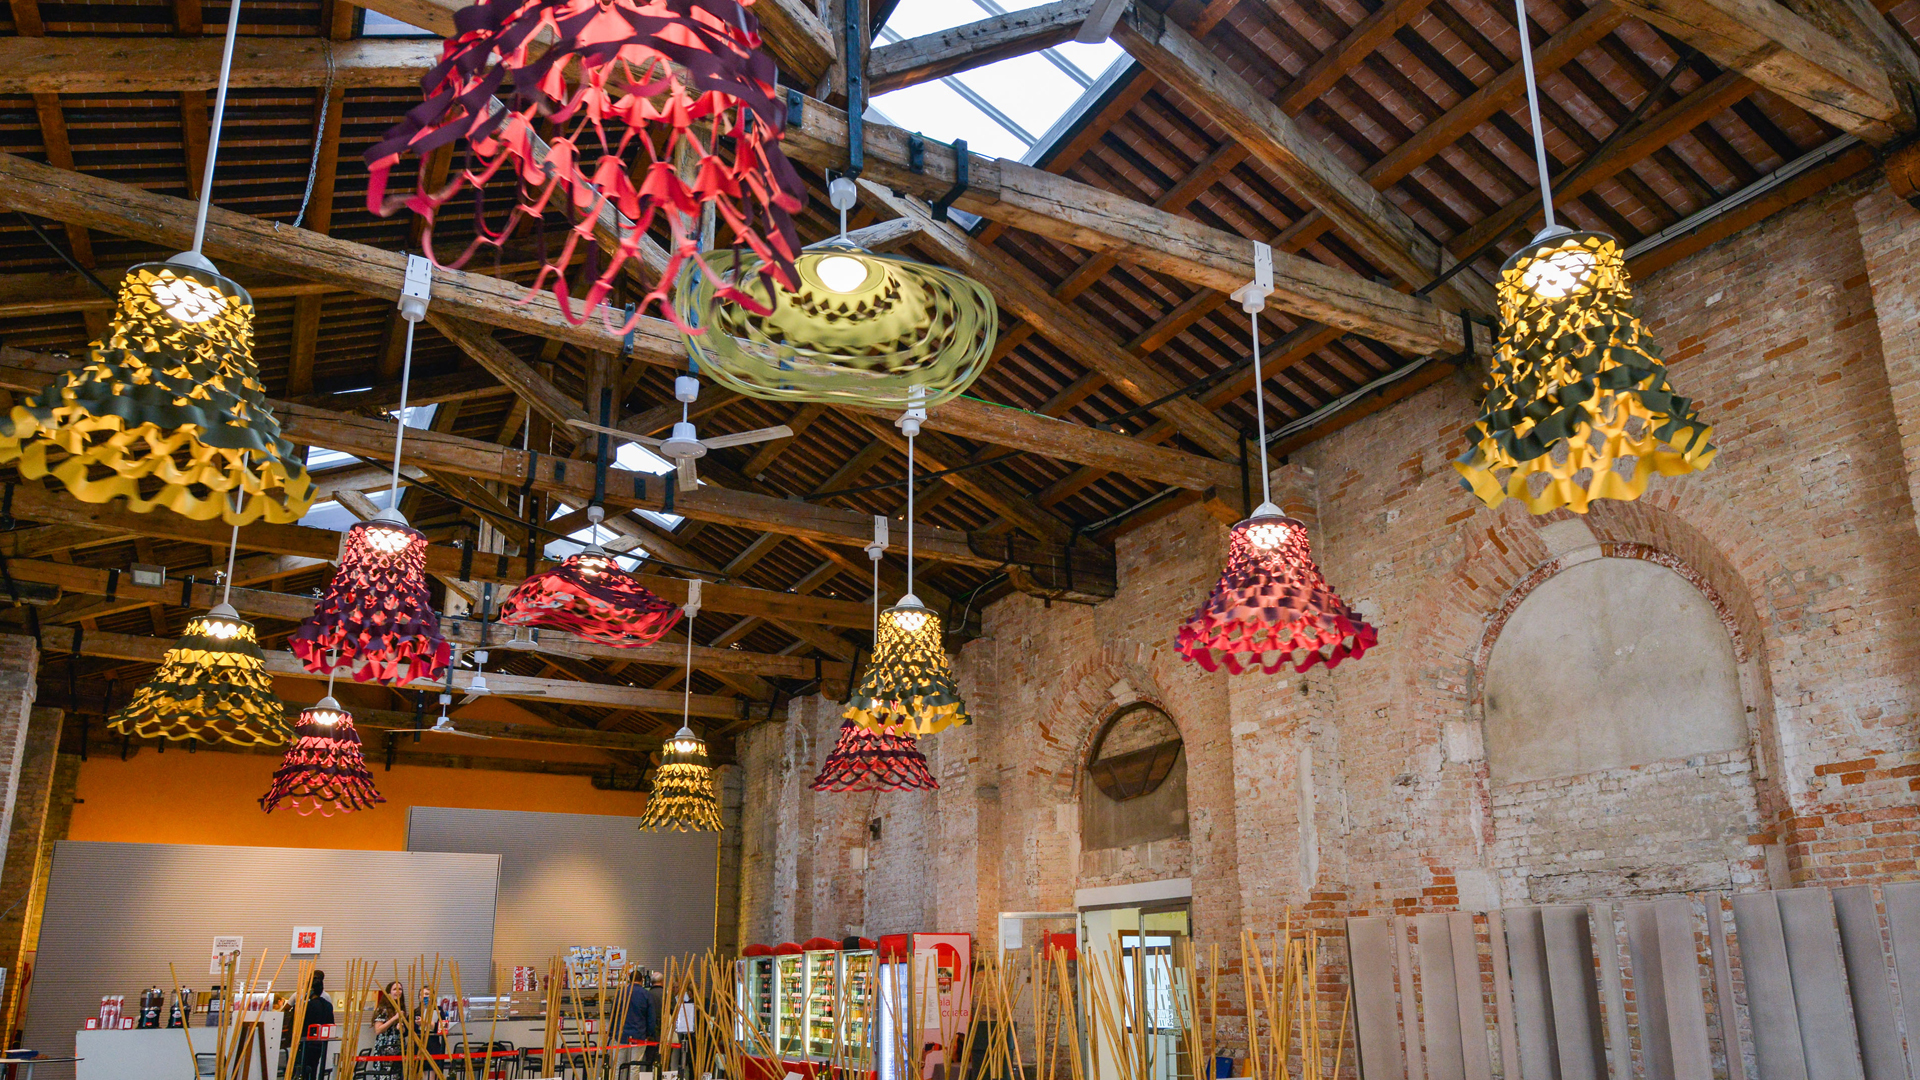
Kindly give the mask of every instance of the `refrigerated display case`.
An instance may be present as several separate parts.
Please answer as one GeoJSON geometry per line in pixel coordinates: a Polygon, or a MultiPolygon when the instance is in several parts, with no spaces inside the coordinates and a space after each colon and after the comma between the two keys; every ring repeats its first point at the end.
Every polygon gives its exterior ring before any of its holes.
{"type": "Polygon", "coordinates": [[[845,942],[839,958],[840,1027],[841,1061],[862,1073],[872,1072],[874,1066],[873,1050],[877,952],[874,941],[850,938],[845,942]]]}
{"type": "Polygon", "coordinates": [[[876,1034],[877,1080],[930,1080],[936,1067],[946,1064],[947,1041],[956,1040],[971,1025],[972,934],[915,934],[882,936],[877,955],[878,1024],[876,1034]],[[900,1028],[917,1020],[918,1037],[901,1037],[900,1028]],[[911,1063],[915,1055],[919,1059],[917,1068],[911,1063]]]}
{"type": "Polygon", "coordinates": [[[797,945],[789,943],[775,948],[775,976],[771,997],[775,1004],[773,1042],[783,1060],[796,1061],[805,1059],[805,1028],[806,1010],[805,957],[797,945]]]}
{"type": "Polygon", "coordinates": [[[774,1005],[775,957],[765,945],[749,946],[739,963],[738,1010],[742,1027],[734,1033],[737,1040],[750,1047],[774,1044],[774,1005]],[[748,1023],[753,1024],[756,1035],[748,1032],[743,1026],[748,1023]]]}
{"type": "Polygon", "coordinates": [[[806,1059],[817,1062],[828,1062],[834,1055],[839,944],[828,939],[816,938],[803,943],[805,965],[806,1035],[804,1054],[806,1059]]]}

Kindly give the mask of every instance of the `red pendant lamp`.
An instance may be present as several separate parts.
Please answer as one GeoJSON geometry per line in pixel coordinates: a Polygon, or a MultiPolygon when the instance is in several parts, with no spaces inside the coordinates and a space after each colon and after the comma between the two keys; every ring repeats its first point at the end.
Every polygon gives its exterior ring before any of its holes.
{"type": "Polygon", "coordinates": [[[893,730],[872,731],[846,719],[842,724],[835,746],[810,784],[811,790],[824,792],[910,791],[933,790],[939,787],[914,739],[893,730]]]}
{"type": "Polygon", "coordinates": [[[376,788],[364,758],[362,742],[349,714],[334,700],[330,678],[327,695],[317,704],[302,711],[295,727],[295,740],[273,776],[270,790],[257,801],[268,814],[284,803],[304,817],[317,812],[324,816],[368,809],[386,801],[376,788]]]}
{"type": "Polygon", "coordinates": [[[430,264],[419,256],[409,256],[406,283],[399,305],[407,330],[391,487],[387,507],[369,521],[354,524],[346,534],[341,563],[311,615],[292,635],[288,645],[309,671],[331,673],[339,661],[351,666],[355,680],[395,684],[436,679],[449,663],[451,648],[441,633],[425,577],[427,537],[411,527],[398,508],[398,486],[415,324],[424,318],[430,287],[430,264]]]}
{"type": "Polygon", "coordinates": [[[1284,514],[1270,499],[1270,481],[1265,462],[1266,441],[1258,316],[1271,289],[1271,255],[1259,244],[1256,265],[1262,276],[1234,294],[1252,321],[1252,358],[1263,500],[1250,517],[1232,528],[1227,564],[1213,590],[1176,634],[1177,652],[1211,672],[1223,668],[1235,675],[1258,669],[1271,675],[1290,663],[1301,673],[1322,662],[1330,669],[1348,657],[1358,658],[1377,642],[1376,630],[1354,613],[1328,585],[1312,557],[1304,523],[1284,514]]]}

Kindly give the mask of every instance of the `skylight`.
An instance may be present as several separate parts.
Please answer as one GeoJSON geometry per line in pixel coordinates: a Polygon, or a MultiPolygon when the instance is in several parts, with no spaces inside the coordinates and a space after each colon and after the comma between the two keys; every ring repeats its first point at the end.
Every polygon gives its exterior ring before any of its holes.
{"type": "MultiPolygon", "coordinates": [[[[1062,120],[1072,116],[1082,101],[1104,89],[1103,81],[1125,60],[1124,51],[1110,41],[1095,45],[1069,43],[872,98],[869,107],[875,118],[947,143],[961,137],[977,153],[1031,162],[1046,150],[1062,120]]],[[[996,0],[968,0],[946,4],[937,0],[902,0],[874,42],[877,47],[1012,11],[1038,6],[1046,0],[1013,0],[1004,6],[996,0]]]]}
{"type": "MultiPolygon", "coordinates": [[[[309,446],[305,463],[309,471],[315,471],[353,462],[357,459],[356,455],[318,446],[309,446]]],[[[418,430],[428,428],[437,411],[438,402],[422,406],[411,406],[404,410],[404,422],[407,427],[418,430]]]]}

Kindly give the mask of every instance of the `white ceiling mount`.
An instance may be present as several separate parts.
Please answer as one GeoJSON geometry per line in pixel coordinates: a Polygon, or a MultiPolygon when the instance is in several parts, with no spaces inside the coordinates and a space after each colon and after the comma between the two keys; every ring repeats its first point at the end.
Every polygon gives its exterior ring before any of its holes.
{"type": "Polygon", "coordinates": [[[1074,41],[1085,44],[1098,44],[1107,40],[1120,19],[1124,16],[1129,6],[1129,0],[1095,0],[1089,14],[1076,33],[1074,41]]]}
{"type": "Polygon", "coordinates": [[[852,179],[845,177],[837,177],[829,185],[829,203],[834,209],[843,211],[851,209],[857,202],[857,187],[852,179]]]}
{"type": "Polygon", "coordinates": [[[920,433],[922,423],[927,419],[928,412],[925,406],[925,391],[923,386],[916,385],[909,388],[908,407],[895,422],[895,426],[901,430],[902,434],[910,438],[916,436],[920,433]]]}
{"type": "Polygon", "coordinates": [[[701,594],[702,580],[698,578],[688,578],[687,599],[683,607],[683,611],[688,619],[696,617],[701,609],[701,594]]]}
{"type": "Polygon", "coordinates": [[[403,318],[416,324],[425,318],[431,297],[432,275],[432,262],[421,255],[409,255],[401,294],[397,305],[403,318]]]}
{"type": "Polygon", "coordinates": [[[1266,300],[1274,291],[1272,247],[1264,242],[1254,241],[1253,261],[1255,274],[1253,279],[1229,295],[1241,304],[1243,311],[1252,314],[1262,311],[1266,305],[1266,300]]]}
{"type": "Polygon", "coordinates": [[[700,385],[699,380],[692,375],[683,375],[675,377],[674,388],[674,397],[682,403],[691,404],[698,400],[700,385]]]}
{"type": "Polygon", "coordinates": [[[889,526],[888,519],[881,515],[874,515],[874,539],[864,548],[870,559],[877,562],[889,547],[889,526]]]}

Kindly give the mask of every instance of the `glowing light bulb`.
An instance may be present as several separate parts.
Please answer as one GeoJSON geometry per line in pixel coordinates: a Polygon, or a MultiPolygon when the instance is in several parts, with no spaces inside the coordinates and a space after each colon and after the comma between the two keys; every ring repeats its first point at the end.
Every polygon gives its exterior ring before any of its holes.
{"type": "Polygon", "coordinates": [[[1248,527],[1247,534],[1249,543],[1257,550],[1268,551],[1280,546],[1287,538],[1292,528],[1283,521],[1271,520],[1256,522],[1248,527]]]}
{"type": "Polygon", "coordinates": [[[929,616],[925,611],[909,611],[895,612],[895,621],[903,630],[910,634],[918,633],[927,623],[929,616]]]}
{"type": "Polygon", "coordinates": [[[411,541],[411,536],[408,531],[398,528],[375,525],[367,529],[365,533],[366,542],[373,551],[385,554],[395,554],[405,549],[411,541]]]}
{"type": "Polygon", "coordinates": [[[1595,261],[1593,254],[1581,246],[1567,246],[1532,261],[1522,273],[1522,281],[1526,288],[1535,295],[1544,299],[1554,300],[1566,297],[1583,286],[1594,269],[1595,261]]]}
{"type": "Polygon", "coordinates": [[[852,256],[836,254],[822,258],[814,264],[814,271],[824,286],[838,293],[849,293],[864,285],[868,276],[868,267],[864,261],[852,256]]]}
{"type": "Polygon", "coordinates": [[[239,636],[242,632],[242,628],[239,624],[210,618],[205,623],[205,635],[218,640],[227,640],[239,636]]]}
{"type": "Polygon", "coordinates": [[[223,296],[219,291],[190,277],[163,277],[152,286],[153,295],[172,318],[181,323],[196,324],[208,321],[220,314],[225,305],[223,296]]]}

